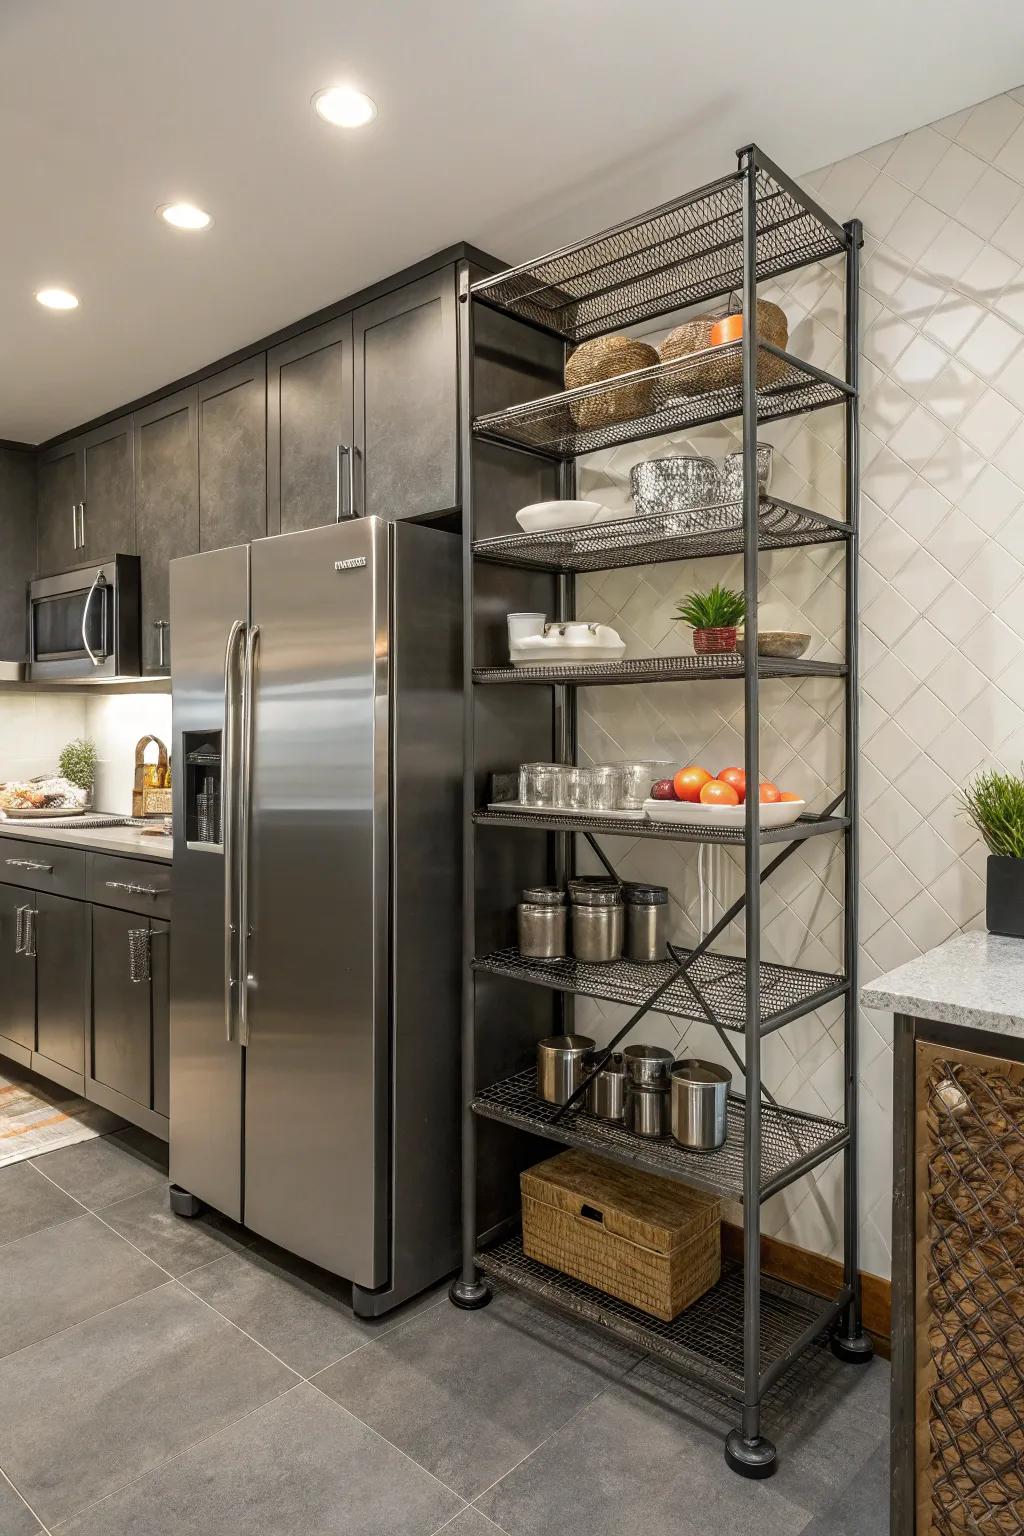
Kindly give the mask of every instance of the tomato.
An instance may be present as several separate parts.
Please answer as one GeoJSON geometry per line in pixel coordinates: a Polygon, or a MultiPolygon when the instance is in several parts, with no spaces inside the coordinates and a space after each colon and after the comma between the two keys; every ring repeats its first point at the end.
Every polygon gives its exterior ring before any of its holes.
{"type": "Polygon", "coordinates": [[[701,791],[704,785],[711,781],[712,777],[704,768],[697,765],[691,765],[678,771],[673,779],[676,796],[680,801],[696,802],[700,799],[701,791]]]}
{"type": "Polygon", "coordinates": [[[718,780],[731,785],[737,792],[739,799],[739,803],[743,803],[745,799],[746,787],[746,776],[744,770],[737,767],[726,767],[720,771],[717,776],[718,780]]]}
{"type": "Polygon", "coordinates": [[[778,803],[781,798],[780,792],[775,784],[770,781],[764,781],[760,784],[759,795],[760,803],[778,803]]]}
{"type": "Polygon", "coordinates": [[[705,783],[700,791],[699,799],[702,804],[717,806],[737,806],[740,802],[739,794],[732,785],[719,779],[712,779],[705,783]]]}
{"type": "Polygon", "coordinates": [[[673,779],[664,779],[653,783],[650,792],[650,798],[663,801],[673,801],[677,799],[673,779]]]}
{"type": "Polygon", "coordinates": [[[779,798],[783,802],[802,802],[803,798],[801,795],[787,791],[782,791],[779,798]]]}

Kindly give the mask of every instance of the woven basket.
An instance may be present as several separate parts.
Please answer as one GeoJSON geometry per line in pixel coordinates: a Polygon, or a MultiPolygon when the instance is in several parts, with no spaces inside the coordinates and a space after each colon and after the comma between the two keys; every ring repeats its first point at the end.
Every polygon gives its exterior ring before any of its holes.
{"type": "MultiPolygon", "coordinates": [[[[570,390],[656,365],[659,360],[658,352],[648,344],[618,335],[599,337],[583,344],[572,353],[565,366],[565,384],[570,390]]],[[[571,403],[571,413],[576,426],[583,429],[604,427],[644,415],[653,407],[655,380],[644,380],[571,403]]]]}
{"type": "Polygon", "coordinates": [[[737,626],[693,629],[693,644],[694,652],[699,655],[735,653],[737,649],[737,626]]]}
{"type": "Polygon", "coordinates": [[[625,1169],[583,1152],[572,1149],[521,1174],[524,1252],[531,1258],[590,1285],[668,1323],[719,1281],[721,1271],[719,1199],[648,1173],[625,1169]]]}
{"type": "MultiPolygon", "coordinates": [[[[692,369],[672,380],[670,394],[693,395],[740,386],[742,367],[741,351],[731,348],[720,357],[711,356],[696,363],[692,369]]],[[[667,362],[710,348],[712,327],[727,315],[740,312],[738,304],[733,304],[725,311],[698,317],[675,328],[664,340],[659,349],[661,360],[667,362]]],[[[758,299],[757,304],[758,338],[785,350],[788,340],[788,321],[783,309],[769,301],[758,299]]],[[[770,387],[784,376],[786,365],[782,360],[758,349],[757,387],[770,387]]]]}

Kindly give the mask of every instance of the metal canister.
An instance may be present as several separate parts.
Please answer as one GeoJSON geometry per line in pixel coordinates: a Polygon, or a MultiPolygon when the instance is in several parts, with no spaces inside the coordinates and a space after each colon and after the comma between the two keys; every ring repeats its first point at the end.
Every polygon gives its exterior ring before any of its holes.
{"type": "Polygon", "coordinates": [[[675,1063],[671,1081],[671,1127],[673,1139],[688,1150],[709,1151],[719,1149],[726,1141],[728,1124],[727,1103],[732,1074],[716,1063],[695,1059],[684,1059],[675,1063]]]}
{"type": "Polygon", "coordinates": [[[517,910],[518,943],[520,952],[524,957],[540,959],[559,959],[567,956],[567,916],[564,893],[559,887],[536,887],[523,890],[522,898],[517,910]]]}
{"type": "Polygon", "coordinates": [[[635,1043],[626,1047],[622,1053],[627,1072],[632,1082],[642,1087],[655,1087],[667,1090],[670,1085],[670,1078],[674,1063],[673,1053],[665,1048],[642,1043],[635,1043]]]}
{"type": "Polygon", "coordinates": [[[546,1102],[558,1105],[564,1105],[584,1080],[595,1044],[591,1038],[580,1035],[562,1035],[542,1039],[537,1046],[537,1096],[546,1102]]]}
{"type": "Polygon", "coordinates": [[[629,1082],[625,1104],[625,1123],[627,1128],[644,1137],[655,1138],[667,1136],[670,1129],[670,1093],[668,1087],[657,1088],[645,1087],[629,1082]]]}
{"type": "Polygon", "coordinates": [[[572,899],[572,931],[573,953],[578,960],[594,963],[605,963],[621,958],[624,933],[624,909],[620,886],[616,883],[582,885],[573,881],[569,886],[572,899]]]}
{"type": "Polygon", "coordinates": [[[667,933],[668,888],[664,886],[628,882],[623,887],[626,927],[625,953],[629,960],[640,963],[651,963],[665,958],[667,933]]]}
{"type": "Polygon", "coordinates": [[[621,1121],[624,1117],[627,1077],[621,1053],[615,1052],[591,1080],[587,1090],[587,1107],[591,1113],[605,1120],[621,1121]]]}

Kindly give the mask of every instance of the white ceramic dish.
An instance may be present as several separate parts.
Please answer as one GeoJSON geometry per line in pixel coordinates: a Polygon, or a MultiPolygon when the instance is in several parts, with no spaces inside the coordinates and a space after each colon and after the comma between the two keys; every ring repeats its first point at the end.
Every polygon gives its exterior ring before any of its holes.
{"type": "Polygon", "coordinates": [[[487,804],[487,809],[491,811],[512,812],[542,816],[571,816],[596,817],[636,821],[644,820],[645,816],[642,810],[621,808],[597,811],[586,808],[582,809],[570,808],[562,806],[544,807],[523,804],[517,800],[487,804]]]}
{"type": "Polygon", "coordinates": [[[524,532],[542,532],[587,525],[606,516],[608,510],[595,501],[564,499],[532,504],[519,510],[516,514],[516,520],[524,532]]]}
{"type": "Polygon", "coordinates": [[[523,645],[513,648],[510,652],[511,665],[558,665],[562,664],[581,665],[615,662],[622,659],[625,649],[624,641],[617,646],[552,644],[523,645]]]}
{"type": "Polygon", "coordinates": [[[5,814],[8,818],[16,820],[42,818],[53,819],[78,816],[85,813],[85,807],[68,807],[62,808],[50,807],[48,808],[27,808],[7,809],[5,814]]]}
{"type": "MultiPolygon", "coordinates": [[[[709,806],[698,802],[666,801],[646,799],[643,809],[649,820],[665,823],[700,825],[712,825],[724,828],[742,829],[745,824],[746,809],[744,804],[733,806],[709,806]]],[[[765,829],[789,825],[795,822],[805,809],[805,802],[801,801],[760,803],[760,826],[765,829]]]]}

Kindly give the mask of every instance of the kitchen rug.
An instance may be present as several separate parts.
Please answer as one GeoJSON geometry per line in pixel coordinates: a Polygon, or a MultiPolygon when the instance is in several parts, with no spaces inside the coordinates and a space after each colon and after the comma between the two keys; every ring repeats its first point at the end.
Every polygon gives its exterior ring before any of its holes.
{"type": "Polygon", "coordinates": [[[125,1122],[111,1112],[74,1095],[42,1083],[30,1074],[19,1076],[15,1067],[0,1068],[0,1168],[62,1147],[106,1134],[121,1127],[125,1122]]]}

